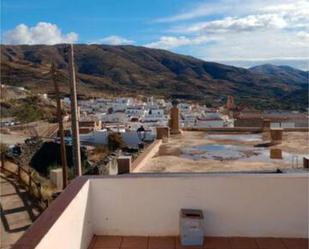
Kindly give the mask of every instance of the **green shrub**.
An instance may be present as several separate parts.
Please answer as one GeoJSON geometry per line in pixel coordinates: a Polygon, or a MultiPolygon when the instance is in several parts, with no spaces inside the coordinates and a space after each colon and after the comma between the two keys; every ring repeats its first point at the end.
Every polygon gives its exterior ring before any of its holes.
{"type": "Polygon", "coordinates": [[[20,106],[17,108],[16,109],[14,113],[17,120],[21,122],[31,122],[36,121],[42,119],[44,115],[42,111],[36,106],[32,104],[28,103],[27,102],[24,106],[20,106]]]}

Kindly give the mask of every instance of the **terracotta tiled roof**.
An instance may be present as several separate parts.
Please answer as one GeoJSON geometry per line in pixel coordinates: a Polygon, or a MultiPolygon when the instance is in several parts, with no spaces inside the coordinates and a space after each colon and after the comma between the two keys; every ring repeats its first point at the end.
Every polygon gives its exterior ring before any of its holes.
{"type": "Polygon", "coordinates": [[[170,236],[166,237],[150,237],[128,236],[94,236],[89,249],[108,249],[112,248],[117,249],[181,249],[188,248],[223,249],[242,249],[240,248],[249,249],[308,249],[308,239],[296,238],[258,238],[236,237],[205,237],[203,246],[182,246],[179,237],[174,237],[170,236]]]}

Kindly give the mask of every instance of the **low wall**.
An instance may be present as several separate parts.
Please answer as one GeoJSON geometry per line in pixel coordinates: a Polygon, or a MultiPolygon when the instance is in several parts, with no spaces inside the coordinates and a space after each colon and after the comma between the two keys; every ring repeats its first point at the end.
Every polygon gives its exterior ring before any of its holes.
{"type": "Polygon", "coordinates": [[[91,241],[93,236],[92,215],[90,210],[91,208],[91,202],[89,196],[89,181],[84,184],[84,185],[74,199],[68,206],[66,210],[64,211],[56,222],[51,228],[38,245],[35,249],[49,249],[62,248],[83,249],[87,249],[91,241]]]}
{"type": "Polygon", "coordinates": [[[225,127],[207,128],[198,128],[193,127],[191,128],[184,128],[181,130],[188,131],[197,131],[214,132],[251,132],[255,133],[257,132],[261,132],[264,130],[260,127],[225,127]]]}
{"type": "Polygon", "coordinates": [[[53,249],[57,248],[78,249],[87,249],[93,236],[93,230],[91,208],[92,203],[90,197],[90,185],[88,179],[89,178],[81,177],[72,182],[66,189],[43,213],[27,231],[17,242],[13,247],[13,249],[35,249],[53,249]]]}
{"type": "Polygon", "coordinates": [[[161,139],[157,139],[144,150],[133,162],[131,168],[131,172],[136,172],[145,165],[145,163],[157,153],[162,143],[162,141],[161,139]]]}
{"type": "Polygon", "coordinates": [[[249,119],[235,119],[234,122],[234,126],[238,128],[239,127],[262,127],[263,125],[263,118],[251,118],[249,119]]]}
{"type": "Polygon", "coordinates": [[[238,236],[261,237],[308,237],[308,174],[173,174],[155,175],[131,174],[126,177],[95,179],[91,180],[93,227],[94,233],[98,235],[144,235],[161,236],[178,235],[179,214],[180,208],[195,208],[203,210],[205,218],[205,234],[212,236],[238,236]]]}
{"type": "Polygon", "coordinates": [[[309,127],[297,127],[293,128],[283,128],[284,131],[289,131],[287,132],[292,131],[290,132],[294,131],[303,132],[308,132],[309,131],[309,127]]]}
{"type": "MultiPolygon", "coordinates": [[[[196,131],[215,132],[253,132],[251,133],[263,132],[263,128],[259,127],[227,127],[209,128],[195,128],[191,127],[193,128],[182,128],[182,130],[187,131],[196,131]]],[[[297,127],[293,128],[283,128],[283,131],[287,132],[294,131],[303,132],[307,132],[309,131],[309,127],[305,127],[301,128],[300,127],[297,127]]]]}

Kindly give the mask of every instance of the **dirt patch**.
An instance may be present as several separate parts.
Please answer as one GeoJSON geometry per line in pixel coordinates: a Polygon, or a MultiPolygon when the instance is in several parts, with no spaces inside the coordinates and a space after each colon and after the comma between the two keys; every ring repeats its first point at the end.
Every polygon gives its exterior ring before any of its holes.
{"type": "Polygon", "coordinates": [[[287,132],[283,133],[283,140],[281,144],[274,147],[278,148],[282,149],[282,150],[287,152],[294,153],[308,154],[309,152],[309,132],[287,132]]]}
{"type": "Polygon", "coordinates": [[[138,171],[143,172],[209,172],[240,171],[247,171],[274,170],[281,168],[301,167],[302,154],[308,154],[309,150],[308,139],[308,132],[285,132],[283,136],[283,140],[281,144],[274,146],[270,148],[278,148],[282,149],[284,156],[287,160],[270,160],[270,156],[269,148],[255,149],[254,146],[261,143],[269,141],[270,137],[269,133],[253,134],[228,134],[220,133],[216,134],[203,132],[192,132],[187,131],[180,135],[170,137],[167,143],[162,144],[157,155],[148,161],[145,166],[138,171]],[[198,150],[189,150],[184,154],[184,149],[189,148],[210,147],[218,145],[230,146],[231,150],[226,149],[230,154],[233,148],[244,148],[241,152],[241,158],[233,157],[229,158],[227,155],[222,159],[216,155],[217,150],[212,157],[203,157],[204,151],[198,150]],[[299,157],[299,165],[294,165],[291,158],[295,155],[299,157]],[[250,151],[245,149],[250,147],[250,151]]]}

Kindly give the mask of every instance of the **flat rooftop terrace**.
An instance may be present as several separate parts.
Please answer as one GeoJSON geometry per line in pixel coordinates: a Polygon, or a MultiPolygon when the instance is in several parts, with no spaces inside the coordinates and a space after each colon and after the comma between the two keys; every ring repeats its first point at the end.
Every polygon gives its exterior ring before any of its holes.
{"type": "Polygon", "coordinates": [[[286,238],[255,238],[233,237],[205,237],[203,246],[182,246],[178,237],[154,237],[122,236],[94,236],[92,241],[88,249],[112,249],[110,248],[119,249],[187,249],[196,249],[200,248],[211,249],[308,249],[308,239],[286,238]]]}
{"type": "Polygon", "coordinates": [[[133,172],[220,172],[255,171],[267,171],[279,169],[301,168],[303,165],[303,157],[308,156],[309,148],[308,132],[291,131],[283,133],[282,143],[268,147],[263,145],[270,141],[270,137],[269,132],[259,133],[239,133],[215,132],[193,131],[184,131],[182,134],[170,136],[167,141],[161,143],[152,151],[151,156],[147,156],[143,163],[136,168],[133,172]],[[277,159],[271,158],[271,149],[278,149],[282,151],[282,159],[277,159]]]}

